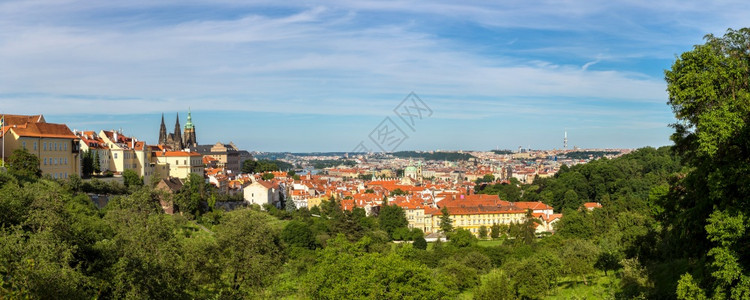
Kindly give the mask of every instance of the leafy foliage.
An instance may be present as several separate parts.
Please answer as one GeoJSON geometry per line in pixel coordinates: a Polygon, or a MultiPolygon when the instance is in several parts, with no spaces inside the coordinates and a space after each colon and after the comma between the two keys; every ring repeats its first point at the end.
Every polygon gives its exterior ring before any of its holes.
{"type": "Polygon", "coordinates": [[[681,276],[678,290],[680,297],[702,297],[704,287],[706,296],[716,298],[748,296],[750,288],[750,233],[743,229],[750,211],[747,205],[747,196],[750,192],[750,126],[748,126],[750,109],[750,27],[737,30],[729,29],[723,37],[707,35],[705,44],[695,46],[693,50],[682,53],[669,70],[665,71],[665,78],[668,84],[669,103],[678,121],[674,126],[675,132],[672,136],[676,151],[685,157],[686,163],[690,168],[672,181],[670,191],[663,199],[664,212],[659,216],[665,225],[663,235],[666,242],[664,251],[675,252],[669,259],[707,260],[708,264],[696,264],[692,276],[681,276]]]}
{"type": "Polygon", "coordinates": [[[6,163],[9,173],[13,175],[17,178],[24,181],[33,181],[41,177],[42,173],[40,167],[40,162],[39,158],[24,148],[20,148],[13,151],[12,155],[7,159],[6,163]]]}
{"type": "Polygon", "coordinates": [[[261,173],[284,170],[282,171],[290,170],[294,168],[294,166],[288,163],[278,160],[257,160],[259,161],[251,160],[247,160],[243,162],[241,170],[244,173],[251,173],[249,174],[257,173],[261,173]]]}

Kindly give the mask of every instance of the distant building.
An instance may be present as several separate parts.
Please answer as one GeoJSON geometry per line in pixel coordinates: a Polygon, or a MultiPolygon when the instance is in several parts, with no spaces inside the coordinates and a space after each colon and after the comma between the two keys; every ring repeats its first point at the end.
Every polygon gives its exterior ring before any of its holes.
{"type": "Polygon", "coordinates": [[[159,131],[159,138],[158,143],[161,145],[169,146],[172,150],[179,151],[189,147],[196,147],[198,144],[196,134],[195,126],[192,121],[192,116],[189,110],[187,123],[184,128],[184,134],[181,133],[181,128],[179,120],[179,112],[177,115],[174,130],[171,134],[167,132],[163,113],[159,131]]]}
{"type": "Polygon", "coordinates": [[[252,183],[244,188],[243,191],[244,200],[250,204],[256,204],[260,205],[267,204],[275,205],[280,202],[281,195],[280,188],[278,184],[270,181],[258,180],[252,183]]]}
{"type": "MultiPolygon", "coordinates": [[[[103,160],[109,164],[103,168],[120,174],[126,170],[132,170],[140,176],[142,176],[145,182],[150,182],[150,178],[154,175],[155,170],[153,165],[151,165],[152,153],[147,148],[145,142],[139,141],[133,137],[127,137],[120,132],[114,130],[110,131],[100,130],[98,137],[104,144],[108,150],[109,157],[103,160]]],[[[102,164],[100,161],[100,168],[102,164]]]]}
{"type": "Polygon", "coordinates": [[[42,115],[27,116],[23,115],[0,115],[5,125],[0,139],[4,142],[6,161],[15,149],[24,148],[39,158],[42,175],[49,175],[55,178],[66,178],[70,175],[75,174],[80,175],[79,152],[79,138],[64,124],[47,123],[42,115]]]}
{"type": "Polygon", "coordinates": [[[602,206],[600,203],[596,202],[587,202],[583,204],[583,207],[589,211],[592,211],[597,208],[601,208],[602,206]]]}
{"type": "Polygon", "coordinates": [[[241,172],[242,164],[245,160],[253,158],[247,151],[240,150],[231,142],[228,144],[224,144],[218,141],[216,144],[210,145],[203,145],[191,146],[188,148],[192,151],[199,153],[204,156],[210,156],[216,160],[216,166],[220,168],[224,168],[234,174],[237,174],[241,172]],[[244,157],[243,153],[248,154],[244,157]]]}
{"type": "Polygon", "coordinates": [[[190,173],[195,173],[203,177],[204,175],[204,167],[202,161],[202,157],[199,153],[186,151],[169,151],[165,150],[152,152],[155,158],[155,171],[158,178],[164,178],[173,177],[183,179],[187,179],[190,173]]]}

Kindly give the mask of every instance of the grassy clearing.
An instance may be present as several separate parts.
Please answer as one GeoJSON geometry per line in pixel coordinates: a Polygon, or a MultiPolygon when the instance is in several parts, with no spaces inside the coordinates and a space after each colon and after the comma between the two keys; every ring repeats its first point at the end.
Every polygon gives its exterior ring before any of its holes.
{"type": "Polygon", "coordinates": [[[557,289],[553,292],[554,294],[545,298],[548,299],[614,299],[614,294],[617,289],[619,282],[619,280],[614,272],[610,272],[606,275],[600,271],[595,274],[588,277],[588,285],[585,286],[581,278],[564,277],[560,279],[557,289]]]}
{"type": "Polygon", "coordinates": [[[498,246],[503,244],[504,240],[500,239],[495,239],[497,240],[482,240],[478,241],[477,245],[484,247],[491,247],[498,246]]]}

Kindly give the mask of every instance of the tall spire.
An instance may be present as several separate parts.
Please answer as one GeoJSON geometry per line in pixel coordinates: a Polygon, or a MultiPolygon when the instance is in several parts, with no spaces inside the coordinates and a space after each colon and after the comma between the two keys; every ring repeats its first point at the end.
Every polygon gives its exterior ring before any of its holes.
{"type": "Polygon", "coordinates": [[[177,150],[181,150],[184,148],[183,145],[180,122],[179,121],[179,113],[177,113],[177,115],[174,132],[173,140],[174,146],[179,149],[174,149],[177,150]]]}
{"type": "Polygon", "coordinates": [[[162,113],[161,123],[159,132],[159,136],[158,143],[163,145],[167,144],[167,132],[164,119],[164,114],[162,113]]]}
{"type": "Polygon", "coordinates": [[[192,121],[191,111],[189,107],[189,109],[188,118],[186,123],[183,138],[184,136],[184,146],[187,147],[197,147],[197,142],[194,125],[192,121]]]}
{"type": "Polygon", "coordinates": [[[192,129],[194,126],[192,122],[191,111],[189,107],[189,114],[188,112],[187,122],[185,126],[185,129],[192,129]]]}

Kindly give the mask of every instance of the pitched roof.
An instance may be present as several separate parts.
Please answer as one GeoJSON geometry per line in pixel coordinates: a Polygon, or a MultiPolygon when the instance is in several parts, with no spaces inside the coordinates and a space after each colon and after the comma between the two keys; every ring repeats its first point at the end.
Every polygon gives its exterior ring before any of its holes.
{"type": "Polygon", "coordinates": [[[583,204],[584,207],[592,209],[595,208],[600,208],[603,206],[600,203],[596,202],[588,202],[583,204]]]}
{"type": "Polygon", "coordinates": [[[521,201],[517,202],[514,202],[515,205],[521,208],[535,210],[542,210],[553,209],[552,207],[541,202],[526,202],[521,201]]]}
{"type": "Polygon", "coordinates": [[[23,137],[31,137],[54,138],[74,139],[78,139],[68,127],[64,124],[42,123],[30,123],[32,122],[21,125],[15,125],[8,130],[12,130],[16,134],[23,137]]]}
{"type": "Polygon", "coordinates": [[[24,125],[27,123],[33,123],[46,122],[42,115],[18,115],[4,114],[0,116],[0,118],[4,118],[4,123],[6,127],[16,125],[24,125]]]}
{"type": "Polygon", "coordinates": [[[183,157],[200,156],[202,155],[196,152],[173,151],[157,151],[153,153],[155,154],[154,155],[158,157],[183,157]]]}

